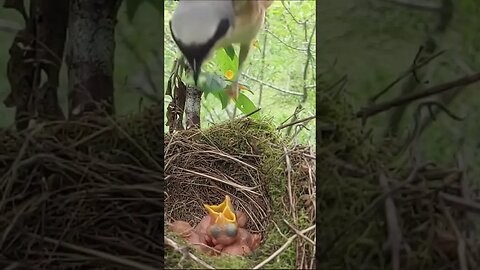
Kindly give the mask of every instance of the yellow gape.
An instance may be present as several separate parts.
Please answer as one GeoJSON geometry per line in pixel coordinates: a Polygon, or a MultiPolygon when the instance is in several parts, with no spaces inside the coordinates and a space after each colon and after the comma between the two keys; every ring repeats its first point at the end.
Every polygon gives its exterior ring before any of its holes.
{"type": "Polygon", "coordinates": [[[207,210],[214,224],[220,225],[224,225],[230,223],[232,223],[236,225],[237,221],[237,218],[232,205],[230,197],[227,194],[224,201],[218,205],[210,205],[204,204],[204,206],[207,210]]]}
{"type": "Polygon", "coordinates": [[[260,234],[254,234],[249,232],[245,227],[247,222],[247,218],[246,214],[240,211],[236,212],[233,207],[230,197],[226,195],[224,201],[218,205],[204,205],[208,213],[200,222],[196,227],[192,228],[188,222],[177,220],[170,227],[171,230],[179,234],[190,243],[195,245],[197,249],[210,255],[226,254],[236,256],[244,256],[254,251],[259,245],[262,238],[260,234]]]}

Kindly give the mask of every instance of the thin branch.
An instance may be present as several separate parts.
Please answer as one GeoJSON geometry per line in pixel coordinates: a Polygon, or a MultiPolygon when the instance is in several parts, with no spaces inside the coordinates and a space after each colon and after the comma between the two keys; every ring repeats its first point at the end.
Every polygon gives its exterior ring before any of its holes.
{"type": "Polygon", "coordinates": [[[266,82],[262,81],[247,74],[243,74],[241,75],[251,80],[255,81],[264,85],[270,88],[284,93],[293,95],[298,96],[303,96],[303,93],[295,92],[279,88],[279,87],[273,85],[266,82]]]}
{"type": "Polygon", "coordinates": [[[470,211],[475,213],[480,214],[480,203],[464,199],[464,198],[452,195],[442,192],[440,192],[439,195],[447,204],[454,206],[463,210],[470,211]]]}
{"type": "Polygon", "coordinates": [[[399,82],[412,73],[426,65],[433,60],[440,56],[446,52],[445,50],[441,51],[440,51],[421,62],[417,64],[412,65],[412,66],[401,74],[398,78],[393,81],[377,94],[369,100],[371,101],[372,103],[385,94],[394,86],[399,82]]]}
{"type": "MultiPolygon", "coordinates": [[[[263,37],[262,52],[261,63],[260,76],[260,80],[264,80],[265,64],[266,53],[267,43],[267,39],[268,35],[264,33],[263,37]]],[[[260,84],[259,92],[258,105],[259,106],[261,106],[262,97],[264,84],[260,84]]],[[[268,23],[265,27],[265,29],[268,29],[268,23]]]]}
{"type": "Polygon", "coordinates": [[[311,116],[309,117],[292,122],[287,124],[282,125],[278,127],[277,126],[277,130],[280,130],[287,127],[295,125],[301,123],[309,121],[313,119],[315,119],[316,116],[311,116]]]}
{"type": "MultiPolygon", "coordinates": [[[[402,238],[402,234],[399,223],[397,215],[398,215],[396,206],[392,197],[388,195],[385,200],[385,211],[386,219],[388,227],[388,240],[390,244],[391,250],[392,262],[392,266],[393,270],[400,270],[401,265],[400,262],[400,253],[402,238]]],[[[381,172],[379,180],[380,185],[385,193],[389,193],[389,189],[388,180],[385,174],[381,172]]]]}
{"type": "Polygon", "coordinates": [[[290,45],[284,41],[279,37],[269,30],[268,29],[264,29],[266,30],[264,31],[268,33],[282,44],[291,49],[303,52],[305,52],[308,50],[305,48],[300,48],[294,47],[291,45],[290,45]]]}
{"type": "Polygon", "coordinates": [[[247,118],[256,113],[260,111],[261,109],[262,108],[257,108],[257,109],[241,117],[241,119],[247,118]]]}
{"type": "MultiPolygon", "coordinates": [[[[296,233],[295,235],[291,236],[285,243],[284,245],[283,245],[276,251],[266,259],[257,265],[252,268],[253,269],[259,269],[271,261],[277,256],[291,244],[298,236],[296,233]]],[[[300,233],[304,234],[316,228],[316,225],[313,225],[304,230],[300,231],[300,233]]]]}
{"type": "Polygon", "coordinates": [[[180,247],[177,243],[170,239],[164,236],[164,240],[165,244],[171,247],[176,251],[180,252],[181,253],[185,256],[190,258],[194,261],[198,263],[207,269],[216,269],[194,255],[187,250],[188,249],[184,247],[180,247]]]}
{"type": "Polygon", "coordinates": [[[421,135],[424,130],[425,126],[423,126],[425,119],[430,119],[435,120],[435,114],[441,111],[448,115],[451,119],[458,121],[463,121],[466,117],[461,117],[456,115],[452,112],[444,105],[436,101],[425,101],[418,105],[413,116],[414,122],[414,126],[413,130],[406,140],[402,147],[402,151],[406,149],[413,141],[421,135]],[[427,107],[431,118],[422,118],[422,108],[427,107]],[[433,108],[437,108],[437,112],[433,112],[433,108]]]}
{"type": "Polygon", "coordinates": [[[442,8],[442,5],[436,2],[423,0],[384,0],[382,1],[386,2],[399,5],[406,7],[422,10],[426,11],[435,12],[442,8]]]}
{"type": "Polygon", "coordinates": [[[457,253],[459,262],[460,270],[468,270],[467,258],[466,253],[466,245],[465,240],[461,232],[447,208],[444,201],[440,198],[440,205],[444,214],[449,222],[451,227],[453,230],[456,236],[457,240],[457,253]]]}
{"type": "MultiPolygon", "coordinates": [[[[313,37],[316,31],[316,24],[315,24],[308,40],[307,51],[307,59],[304,67],[303,78],[304,83],[303,88],[303,94],[302,103],[305,103],[307,99],[308,95],[307,82],[308,69],[310,61],[312,58],[312,54],[311,50],[313,37]]],[[[305,30],[306,28],[306,22],[305,24],[305,30]]]]}
{"type": "Polygon", "coordinates": [[[474,83],[480,80],[480,72],[473,75],[464,76],[464,77],[445,83],[431,87],[424,91],[407,95],[388,101],[379,104],[364,108],[357,112],[356,116],[365,119],[372,116],[395,107],[414,101],[420,99],[441,93],[455,88],[461,86],[463,86],[474,83]]]}
{"type": "Polygon", "coordinates": [[[284,223],[286,223],[286,225],[287,225],[299,236],[314,246],[315,246],[316,243],[311,239],[306,236],[300,231],[297,229],[287,221],[288,220],[283,219],[284,223]]]}
{"type": "Polygon", "coordinates": [[[287,12],[297,24],[302,24],[305,22],[301,22],[293,15],[288,6],[285,5],[285,1],[283,0],[281,2],[283,6],[287,12]]]}

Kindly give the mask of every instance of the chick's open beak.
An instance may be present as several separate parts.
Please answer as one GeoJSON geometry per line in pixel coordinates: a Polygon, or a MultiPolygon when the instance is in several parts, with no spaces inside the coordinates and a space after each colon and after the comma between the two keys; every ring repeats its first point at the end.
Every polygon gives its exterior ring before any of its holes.
{"type": "Polygon", "coordinates": [[[221,204],[217,205],[210,205],[204,204],[204,206],[207,210],[209,215],[215,224],[221,225],[224,224],[228,223],[232,223],[236,224],[237,222],[236,217],[230,197],[227,194],[224,201],[221,204]]]}

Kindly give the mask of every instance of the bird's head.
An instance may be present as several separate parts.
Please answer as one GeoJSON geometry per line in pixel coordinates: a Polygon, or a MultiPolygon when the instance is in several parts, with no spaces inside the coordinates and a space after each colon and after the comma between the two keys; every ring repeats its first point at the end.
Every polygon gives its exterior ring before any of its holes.
{"type": "Polygon", "coordinates": [[[176,7],[169,24],[172,36],[177,46],[189,64],[192,70],[195,83],[197,85],[202,66],[204,62],[211,54],[215,48],[215,44],[224,37],[232,29],[234,20],[234,11],[232,1],[199,0],[195,1],[185,0],[181,0],[176,7]]]}

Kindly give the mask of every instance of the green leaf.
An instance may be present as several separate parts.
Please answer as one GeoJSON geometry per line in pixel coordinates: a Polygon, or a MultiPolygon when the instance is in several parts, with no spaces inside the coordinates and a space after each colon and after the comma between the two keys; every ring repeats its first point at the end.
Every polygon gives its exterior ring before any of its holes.
{"type": "Polygon", "coordinates": [[[222,77],[213,73],[203,73],[200,77],[198,84],[199,84],[199,88],[203,90],[203,92],[208,93],[223,92],[226,86],[226,82],[224,81],[222,77]]]}
{"type": "Polygon", "coordinates": [[[215,93],[211,93],[220,100],[222,105],[222,109],[225,109],[227,106],[228,105],[229,99],[226,93],[224,92],[213,92],[215,93]]]}
{"type": "Polygon", "coordinates": [[[224,49],[226,53],[230,58],[233,61],[236,55],[235,50],[233,46],[234,45],[230,45],[224,48],[224,49]]]}
{"type": "Polygon", "coordinates": [[[215,56],[215,61],[219,67],[223,75],[229,70],[231,70],[234,74],[235,75],[237,71],[238,67],[238,58],[235,54],[232,60],[226,50],[218,50],[215,56]]]}
{"type": "MultiPolygon", "coordinates": [[[[236,106],[242,113],[247,114],[248,114],[256,110],[257,108],[253,102],[244,94],[243,93],[239,93],[239,95],[235,103],[236,106]]],[[[255,119],[258,119],[259,115],[257,114],[253,114],[251,117],[255,119]]]]}

